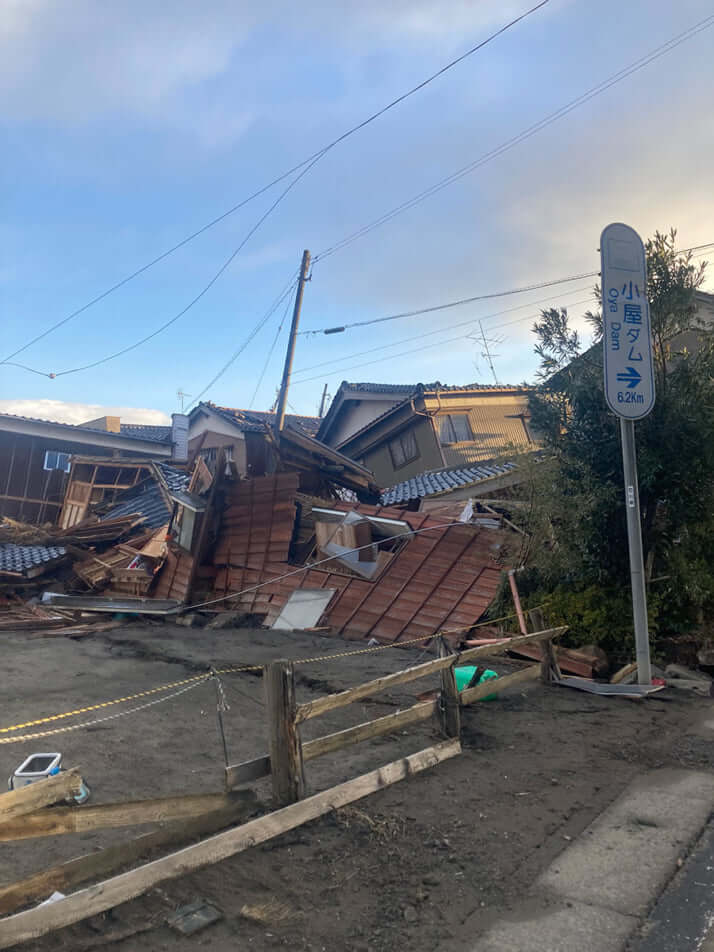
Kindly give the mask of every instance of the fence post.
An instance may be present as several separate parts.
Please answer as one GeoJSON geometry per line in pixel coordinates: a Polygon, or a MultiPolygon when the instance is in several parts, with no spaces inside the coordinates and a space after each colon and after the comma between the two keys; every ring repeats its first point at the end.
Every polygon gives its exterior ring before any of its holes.
{"type": "MultiPolygon", "coordinates": [[[[557,678],[560,674],[551,638],[541,643],[542,656],[541,663],[541,680],[545,683],[551,683],[556,676],[557,678]]],[[[536,632],[545,630],[545,623],[543,613],[541,609],[536,608],[530,610],[528,614],[535,633],[536,632]]]]}
{"type": "MultiPolygon", "coordinates": [[[[448,738],[460,737],[460,705],[454,670],[456,659],[451,665],[440,672],[441,684],[441,706],[442,728],[448,738]]],[[[438,640],[439,658],[448,657],[452,652],[442,634],[438,640]]]]}
{"type": "Polygon", "coordinates": [[[303,797],[305,784],[301,742],[296,721],[296,702],[293,664],[285,660],[278,660],[268,664],[264,670],[265,694],[269,726],[269,747],[273,794],[276,804],[280,807],[296,802],[303,797]]]}

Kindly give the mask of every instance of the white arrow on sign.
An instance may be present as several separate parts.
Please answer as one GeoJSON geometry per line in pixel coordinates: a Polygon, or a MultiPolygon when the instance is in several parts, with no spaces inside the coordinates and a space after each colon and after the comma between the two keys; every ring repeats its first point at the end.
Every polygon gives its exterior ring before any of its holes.
{"type": "Polygon", "coordinates": [[[634,229],[619,222],[607,226],[602,233],[600,247],[601,255],[603,324],[604,380],[606,401],[613,412],[622,418],[634,420],[643,418],[653,409],[655,396],[652,340],[647,292],[646,258],[642,240],[634,229]]]}

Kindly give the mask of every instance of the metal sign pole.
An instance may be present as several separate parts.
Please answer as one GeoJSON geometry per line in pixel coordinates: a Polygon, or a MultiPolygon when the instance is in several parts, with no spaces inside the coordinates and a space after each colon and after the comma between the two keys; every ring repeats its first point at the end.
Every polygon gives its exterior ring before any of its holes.
{"type": "Polygon", "coordinates": [[[634,421],[645,417],[651,411],[655,401],[653,353],[647,290],[646,256],[641,238],[632,228],[621,223],[614,223],[604,228],[601,238],[604,382],[606,403],[620,419],[625,490],[626,514],[638,678],[640,684],[651,684],[651,671],[647,609],[638,486],[634,421]]]}
{"type": "Polygon", "coordinates": [[[634,421],[620,417],[620,427],[625,485],[627,529],[628,537],[630,569],[638,678],[639,684],[651,684],[651,672],[647,605],[642,542],[638,485],[634,421]]]}

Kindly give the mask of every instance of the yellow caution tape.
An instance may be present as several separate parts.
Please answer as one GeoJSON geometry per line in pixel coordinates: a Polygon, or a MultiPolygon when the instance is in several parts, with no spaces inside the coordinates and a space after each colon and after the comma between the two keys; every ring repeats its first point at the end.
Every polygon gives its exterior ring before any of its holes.
{"type": "MultiPolygon", "coordinates": [[[[64,712],[1,728],[0,735],[29,728],[88,713],[156,694],[194,684],[211,676],[208,672],[131,694],[64,712]]],[[[492,625],[516,617],[515,613],[467,627],[441,630],[432,635],[423,635],[414,639],[308,658],[294,659],[294,665],[316,663],[380,651],[396,647],[404,647],[429,641],[443,634],[458,633],[492,625]]],[[[82,724],[50,731],[41,732],[9,739],[0,738],[0,744],[36,738],[79,728],[90,724],[82,724]]],[[[251,665],[216,669],[215,674],[229,674],[263,670],[264,664],[251,665]]],[[[143,705],[133,710],[141,710],[151,705],[143,705]]]]}

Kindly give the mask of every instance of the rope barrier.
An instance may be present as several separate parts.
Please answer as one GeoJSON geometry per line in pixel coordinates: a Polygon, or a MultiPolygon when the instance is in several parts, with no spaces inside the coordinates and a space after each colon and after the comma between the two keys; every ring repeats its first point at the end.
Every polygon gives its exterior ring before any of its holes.
{"type": "MultiPolygon", "coordinates": [[[[178,688],[183,689],[166,697],[131,709],[120,714],[76,725],[9,738],[0,737],[0,744],[15,743],[24,740],[34,739],[111,720],[115,717],[146,709],[156,703],[176,696],[214,675],[222,675],[264,670],[265,663],[221,668],[211,668],[208,672],[172,682],[142,691],[64,712],[0,728],[0,735],[37,726],[92,712],[178,688]]],[[[451,634],[468,631],[481,627],[485,627],[517,617],[516,612],[515,613],[461,628],[443,629],[431,635],[425,635],[412,639],[306,658],[293,659],[293,664],[297,665],[326,662],[331,660],[378,652],[397,647],[406,647],[427,642],[443,634],[451,634]]]]}
{"type": "MultiPolygon", "coordinates": [[[[200,680],[188,685],[173,693],[153,700],[133,708],[92,720],[73,725],[69,725],[33,733],[0,738],[0,745],[18,743],[90,727],[141,711],[177,697],[199,686],[200,682],[210,681],[211,675],[203,675],[200,680]]],[[[11,727],[4,730],[12,730],[11,727]]]]}

